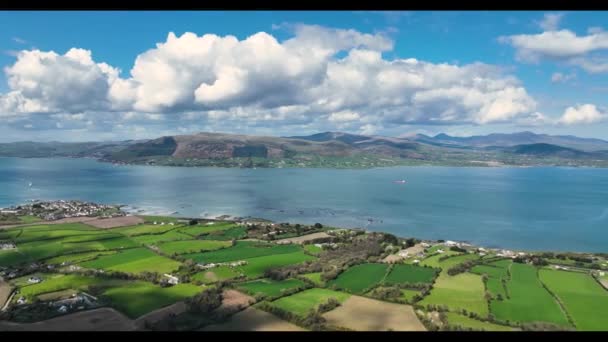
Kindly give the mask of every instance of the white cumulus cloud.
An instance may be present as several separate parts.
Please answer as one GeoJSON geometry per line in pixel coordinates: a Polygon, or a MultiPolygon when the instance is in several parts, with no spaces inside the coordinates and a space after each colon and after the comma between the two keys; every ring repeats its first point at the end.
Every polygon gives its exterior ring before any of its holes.
{"type": "Polygon", "coordinates": [[[586,124],[590,124],[599,122],[605,120],[607,117],[606,113],[600,112],[596,106],[592,104],[584,104],[573,107],[568,107],[562,116],[558,121],[558,123],[565,125],[586,124]]]}

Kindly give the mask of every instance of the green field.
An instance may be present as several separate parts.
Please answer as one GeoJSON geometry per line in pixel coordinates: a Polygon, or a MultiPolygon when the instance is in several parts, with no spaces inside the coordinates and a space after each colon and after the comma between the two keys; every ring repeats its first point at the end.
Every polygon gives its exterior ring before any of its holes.
{"type": "Polygon", "coordinates": [[[273,298],[277,297],[281,295],[287,290],[289,290],[304,286],[306,284],[302,281],[297,279],[289,279],[281,281],[276,281],[268,279],[262,279],[238,284],[238,288],[243,290],[248,293],[252,295],[260,295],[273,298]]]}
{"type": "Polygon", "coordinates": [[[205,284],[209,284],[238,277],[241,273],[236,270],[231,268],[227,266],[220,266],[208,270],[199,272],[193,275],[192,280],[199,281],[205,284]]]}
{"type": "Polygon", "coordinates": [[[157,245],[157,246],[163,253],[168,254],[178,254],[195,253],[205,251],[211,251],[229,247],[233,244],[229,241],[198,240],[183,240],[181,241],[175,241],[162,243],[157,245]]]}
{"type": "Polygon", "coordinates": [[[239,267],[248,278],[256,278],[262,276],[267,269],[275,268],[290,265],[296,264],[315,259],[313,256],[307,255],[301,251],[285,254],[271,255],[247,259],[245,259],[247,264],[239,267]]]}
{"type": "Polygon", "coordinates": [[[446,273],[442,272],[436,281],[434,287],[429,295],[424,298],[419,304],[426,305],[430,304],[439,305],[445,305],[451,309],[465,309],[476,313],[483,317],[488,316],[488,308],[487,303],[484,297],[484,288],[481,276],[469,273],[462,273],[454,276],[450,276],[446,273]]]}
{"type": "Polygon", "coordinates": [[[67,254],[49,259],[45,260],[45,264],[62,264],[63,262],[72,263],[78,263],[91,260],[103,255],[109,255],[117,253],[117,251],[97,251],[93,252],[87,252],[81,253],[67,254]]]}
{"type": "Polygon", "coordinates": [[[242,239],[247,237],[247,231],[245,227],[235,227],[230,229],[220,230],[216,230],[204,235],[199,236],[200,239],[219,240],[235,240],[242,239]]]}
{"type": "Polygon", "coordinates": [[[595,331],[608,329],[608,292],[603,288],[589,274],[561,271],[543,269],[539,271],[540,280],[558,297],[572,318],[578,330],[595,331]]]}
{"type": "Polygon", "coordinates": [[[314,255],[317,255],[319,254],[324,250],[320,247],[316,246],[313,244],[306,244],[308,245],[304,245],[304,250],[314,255]]]}
{"type": "Polygon", "coordinates": [[[270,303],[274,306],[301,316],[305,316],[311,310],[316,310],[319,304],[326,303],[330,298],[334,298],[340,302],[343,302],[350,297],[350,294],[326,289],[315,288],[306,290],[293,295],[281,298],[270,303]]]}
{"type": "Polygon", "coordinates": [[[19,216],[18,218],[21,223],[25,224],[29,224],[39,222],[43,220],[38,217],[29,215],[25,215],[23,216],[19,216]]]}
{"type": "Polygon", "coordinates": [[[136,318],[144,314],[196,295],[204,290],[202,287],[190,284],[180,284],[165,288],[149,283],[141,281],[135,281],[123,286],[110,288],[103,293],[103,298],[108,300],[111,306],[124,313],[131,318],[136,318]]]}
{"type": "MultiPolygon", "coordinates": [[[[64,242],[62,238],[57,238],[46,240],[32,240],[26,243],[17,243],[17,251],[12,250],[0,252],[0,266],[9,266],[41,260],[66,254],[82,252],[110,250],[137,247],[136,243],[124,237],[114,238],[91,241],[77,242],[64,242]]],[[[66,236],[74,237],[72,234],[66,236]]]]}
{"type": "Polygon", "coordinates": [[[429,268],[406,264],[398,264],[394,265],[391,271],[387,276],[384,282],[388,284],[423,283],[432,283],[437,273],[438,273],[436,269],[429,268]]]}
{"type": "Polygon", "coordinates": [[[173,226],[168,224],[163,225],[157,224],[158,225],[150,224],[139,224],[141,225],[122,227],[118,228],[114,228],[110,231],[115,232],[119,232],[127,236],[134,236],[156,234],[162,234],[172,230],[176,229],[177,226],[173,226]]]}
{"type": "Polygon", "coordinates": [[[507,293],[503,284],[503,279],[508,280],[508,270],[512,262],[511,260],[499,260],[501,261],[494,262],[487,264],[474,266],[470,272],[481,275],[486,274],[488,277],[486,283],[486,288],[489,293],[495,298],[499,295],[503,298],[507,298],[507,293]]]}
{"type": "Polygon", "coordinates": [[[382,282],[386,274],[388,268],[388,264],[375,264],[370,263],[366,264],[361,264],[353,266],[344,271],[335,279],[331,280],[328,284],[330,287],[335,286],[336,288],[346,290],[353,293],[360,294],[365,292],[374,286],[382,282]]]}
{"type": "Polygon", "coordinates": [[[559,306],[550,293],[543,288],[537,276],[537,271],[535,267],[525,264],[513,263],[510,270],[511,277],[507,284],[510,298],[502,301],[492,300],[490,306],[492,312],[497,319],[504,321],[531,322],[548,322],[564,326],[568,326],[568,321],[559,306]]]}
{"type": "Polygon", "coordinates": [[[187,240],[192,239],[191,236],[180,232],[176,230],[171,230],[167,232],[162,234],[157,234],[141,235],[132,237],[131,240],[133,240],[140,244],[147,245],[154,245],[159,243],[168,241],[187,240]]]}
{"type": "Polygon", "coordinates": [[[131,273],[151,272],[168,273],[175,271],[179,267],[180,263],[171,259],[158,255],[148,249],[142,248],[135,248],[111,255],[103,256],[91,261],[85,262],[80,264],[82,267],[94,269],[102,269],[112,271],[131,273]]]}
{"type": "Polygon", "coordinates": [[[297,245],[279,245],[266,243],[247,241],[238,241],[235,246],[211,252],[188,254],[184,255],[184,257],[200,263],[217,263],[234,261],[257,257],[284,254],[297,252],[301,250],[301,247],[297,245]]]}
{"type": "Polygon", "coordinates": [[[417,290],[405,289],[401,289],[402,296],[400,297],[403,299],[404,299],[411,302],[416,295],[421,295],[421,292],[417,290]]]}
{"type": "Polygon", "coordinates": [[[477,265],[472,268],[470,272],[475,273],[480,275],[487,274],[489,278],[490,277],[496,278],[500,279],[504,277],[507,277],[507,268],[505,267],[499,267],[484,265],[477,265]]]}
{"type": "Polygon", "coordinates": [[[494,331],[513,331],[518,330],[511,327],[478,320],[453,312],[447,312],[447,319],[450,325],[457,325],[462,327],[471,328],[475,330],[494,331]]]}
{"type": "Polygon", "coordinates": [[[201,224],[193,226],[189,226],[178,229],[184,233],[190,235],[194,237],[204,234],[208,234],[212,232],[215,232],[223,230],[228,230],[239,226],[231,222],[223,222],[219,223],[214,223],[213,225],[201,224]]]}
{"type": "Polygon", "coordinates": [[[23,286],[19,288],[20,296],[24,296],[29,300],[39,295],[52,292],[69,289],[77,289],[84,290],[89,286],[100,282],[101,280],[97,278],[77,275],[49,274],[43,274],[39,276],[44,280],[41,283],[28,285],[23,286]]]}
{"type": "Polygon", "coordinates": [[[315,284],[319,286],[323,286],[324,284],[323,280],[321,278],[321,272],[316,272],[318,273],[312,273],[304,274],[300,275],[310,280],[315,284]]]}

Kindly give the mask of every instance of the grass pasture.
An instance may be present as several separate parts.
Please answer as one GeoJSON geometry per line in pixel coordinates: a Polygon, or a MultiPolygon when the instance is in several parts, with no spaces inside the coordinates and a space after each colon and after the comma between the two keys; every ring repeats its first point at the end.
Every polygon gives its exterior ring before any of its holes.
{"type": "Polygon", "coordinates": [[[179,231],[194,237],[205,234],[211,234],[209,233],[240,227],[232,222],[215,222],[214,224],[208,225],[204,223],[192,226],[188,226],[180,228],[179,231]]]}
{"type": "Polygon", "coordinates": [[[305,254],[301,251],[298,252],[283,254],[263,256],[254,258],[246,259],[247,264],[239,267],[248,278],[256,278],[262,276],[267,269],[297,264],[314,259],[314,257],[305,254]]]}
{"type": "Polygon", "coordinates": [[[408,264],[395,264],[389,274],[386,276],[385,283],[389,284],[422,283],[432,283],[436,275],[438,270],[432,268],[424,267],[417,266],[408,264]]]}
{"type": "Polygon", "coordinates": [[[304,250],[311,254],[316,255],[320,254],[323,250],[321,247],[316,246],[313,244],[308,244],[303,246],[304,250]]]}
{"type": "Polygon", "coordinates": [[[206,251],[211,251],[229,247],[232,245],[230,241],[197,240],[196,240],[183,240],[177,241],[166,242],[156,245],[163,253],[168,254],[178,254],[196,253],[206,251]]]}
{"type": "Polygon", "coordinates": [[[302,274],[301,276],[306,278],[313,282],[315,284],[319,286],[323,286],[324,285],[324,281],[321,278],[321,272],[318,272],[314,273],[302,274]]]}
{"type": "Polygon", "coordinates": [[[53,292],[70,289],[77,290],[84,290],[89,286],[103,281],[97,278],[70,274],[69,275],[57,274],[44,274],[42,276],[43,282],[36,284],[32,284],[19,287],[20,295],[30,300],[40,295],[53,292]]]}
{"type": "Polygon", "coordinates": [[[112,271],[131,273],[153,272],[164,273],[169,273],[174,271],[179,267],[180,263],[171,259],[158,255],[148,249],[142,248],[133,248],[116,254],[103,256],[91,261],[86,262],[79,264],[83,267],[93,269],[102,269],[112,271]]]}
{"type": "Polygon", "coordinates": [[[245,227],[241,227],[237,226],[232,228],[227,229],[215,230],[208,233],[209,234],[200,235],[199,238],[205,240],[223,240],[225,241],[242,239],[247,237],[247,231],[245,227]]]}
{"type": "Polygon", "coordinates": [[[352,295],[342,292],[327,289],[313,288],[314,289],[309,289],[287,297],[283,297],[270,303],[271,305],[304,317],[311,310],[316,310],[319,304],[326,303],[330,298],[334,298],[342,303],[352,295]]]}
{"type": "Polygon", "coordinates": [[[122,312],[133,319],[160,308],[164,307],[193,296],[203,291],[203,288],[190,284],[180,284],[169,287],[163,288],[154,284],[141,281],[135,281],[123,286],[110,288],[103,293],[103,297],[109,301],[111,306],[122,312]]]}
{"type": "Polygon", "coordinates": [[[78,263],[87,261],[92,260],[100,256],[105,255],[109,255],[117,253],[117,251],[93,251],[95,252],[90,252],[67,254],[63,255],[49,259],[45,260],[45,263],[50,264],[54,264],[58,265],[64,263],[64,262],[69,263],[78,263]]]}
{"type": "Polygon", "coordinates": [[[281,281],[276,281],[268,279],[262,279],[238,284],[238,289],[242,290],[252,295],[262,295],[265,297],[269,297],[274,298],[282,295],[285,291],[297,288],[305,285],[305,283],[298,279],[288,279],[281,281]]]}
{"type": "Polygon", "coordinates": [[[140,235],[132,237],[131,236],[131,240],[143,245],[154,245],[160,243],[169,241],[188,240],[192,239],[191,235],[184,234],[176,230],[171,230],[162,234],[156,234],[140,235]]]}
{"type": "Polygon", "coordinates": [[[608,329],[608,292],[599,285],[590,275],[583,273],[541,269],[539,273],[540,280],[557,296],[572,318],[578,330],[595,331],[604,331],[608,329]]]}
{"type": "Polygon", "coordinates": [[[488,308],[487,303],[484,297],[484,286],[480,275],[468,273],[462,273],[454,276],[450,276],[446,273],[442,272],[436,281],[434,287],[429,295],[424,298],[419,304],[426,305],[432,304],[435,305],[445,305],[451,309],[464,309],[475,312],[483,317],[488,316],[488,308]]]}
{"type": "Polygon", "coordinates": [[[131,226],[109,229],[113,232],[118,232],[127,236],[132,237],[141,235],[162,234],[177,228],[176,227],[168,224],[163,225],[157,224],[158,225],[150,224],[142,224],[140,225],[131,226]]]}
{"type": "Polygon", "coordinates": [[[266,243],[247,241],[238,241],[235,246],[215,251],[200,253],[187,254],[183,256],[200,263],[217,263],[234,261],[265,256],[276,256],[282,254],[286,254],[301,251],[301,247],[294,245],[279,245],[266,243]]]}
{"type": "Polygon", "coordinates": [[[515,331],[519,329],[507,326],[506,326],[478,320],[463,315],[458,313],[452,312],[447,312],[447,319],[449,324],[469,328],[476,330],[491,331],[515,331]]]}
{"type": "Polygon", "coordinates": [[[353,266],[340,274],[337,278],[327,282],[330,287],[334,286],[338,289],[342,289],[353,293],[360,294],[383,281],[389,265],[377,263],[377,264],[368,263],[366,264],[361,264],[353,266]]]}
{"type": "Polygon", "coordinates": [[[537,269],[531,265],[516,263],[511,264],[511,277],[507,284],[510,298],[502,301],[492,300],[490,306],[492,312],[496,318],[504,321],[529,322],[547,322],[565,326],[569,325],[566,317],[558,304],[547,290],[544,289],[537,276],[537,269]]]}

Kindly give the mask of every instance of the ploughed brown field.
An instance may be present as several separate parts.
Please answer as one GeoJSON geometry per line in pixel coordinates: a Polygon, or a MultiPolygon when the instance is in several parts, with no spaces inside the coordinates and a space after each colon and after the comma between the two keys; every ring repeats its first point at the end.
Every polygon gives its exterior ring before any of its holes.
{"type": "Polygon", "coordinates": [[[137,216],[124,216],[122,217],[118,217],[102,219],[98,219],[85,222],[87,224],[97,228],[106,229],[119,227],[126,226],[133,226],[141,223],[145,223],[143,219],[137,216]]]}
{"type": "Polygon", "coordinates": [[[426,331],[426,329],[420,321],[411,306],[380,301],[353,295],[337,308],[324,314],[323,316],[329,325],[337,326],[359,331],[426,331]]]}
{"type": "Polygon", "coordinates": [[[135,330],[134,322],[114,309],[106,308],[99,309],[79,312],[39,322],[23,324],[15,323],[4,321],[0,321],[0,331],[126,331],[135,330]]]}
{"type": "Polygon", "coordinates": [[[18,227],[23,227],[32,226],[57,224],[76,223],[84,223],[91,224],[89,223],[100,219],[96,217],[71,217],[69,218],[65,218],[53,221],[41,221],[33,223],[22,224],[10,225],[0,226],[0,230],[18,227]]]}
{"type": "Polygon", "coordinates": [[[292,238],[289,238],[277,240],[275,242],[280,244],[281,243],[291,243],[302,244],[305,242],[321,238],[326,238],[331,236],[324,232],[317,232],[319,233],[315,233],[301,236],[292,238]]]}
{"type": "Polygon", "coordinates": [[[227,314],[231,314],[239,311],[249,306],[256,301],[254,298],[241,292],[235,290],[229,289],[231,290],[224,290],[222,294],[222,304],[215,310],[219,313],[227,314]]]}
{"type": "Polygon", "coordinates": [[[269,313],[250,307],[232,316],[226,323],[215,325],[210,325],[200,330],[204,331],[306,331],[304,329],[281,319],[269,313]]]}

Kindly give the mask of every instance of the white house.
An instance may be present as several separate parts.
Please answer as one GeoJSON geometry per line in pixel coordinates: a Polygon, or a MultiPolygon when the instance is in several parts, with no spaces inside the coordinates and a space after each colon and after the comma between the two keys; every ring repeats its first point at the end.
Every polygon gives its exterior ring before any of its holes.
{"type": "Polygon", "coordinates": [[[400,257],[407,258],[409,254],[409,252],[405,250],[402,250],[398,252],[398,254],[400,257]]]}
{"type": "Polygon", "coordinates": [[[24,304],[26,303],[26,299],[24,297],[20,297],[17,301],[17,304],[22,305],[20,304],[24,304]]]}
{"type": "Polygon", "coordinates": [[[417,264],[421,261],[417,259],[413,260],[414,265],[415,264],[417,264]]]}
{"type": "Polygon", "coordinates": [[[41,282],[42,280],[41,278],[37,277],[30,277],[28,280],[29,283],[36,284],[41,282]]]}
{"type": "Polygon", "coordinates": [[[64,305],[62,305],[58,310],[58,312],[62,313],[66,313],[68,311],[68,307],[64,305]]]}
{"type": "Polygon", "coordinates": [[[604,275],[605,277],[605,272],[601,271],[599,272],[599,276],[603,277],[604,275]]]}
{"type": "Polygon", "coordinates": [[[168,274],[164,274],[164,276],[168,278],[168,283],[174,285],[180,284],[179,283],[179,279],[176,277],[172,275],[168,274]]]}
{"type": "Polygon", "coordinates": [[[423,248],[427,248],[431,246],[427,243],[423,242],[422,241],[421,245],[423,248]]]}
{"type": "Polygon", "coordinates": [[[444,250],[440,249],[439,250],[438,248],[437,253],[442,254],[444,253],[444,250]]]}
{"type": "Polygon", "coordinates": [[[444,245],[449,247],[454,246],[458,245],[457,244],[457,243],[453,241],[448,240],[446,241],[445,241],[444,245]]]}

